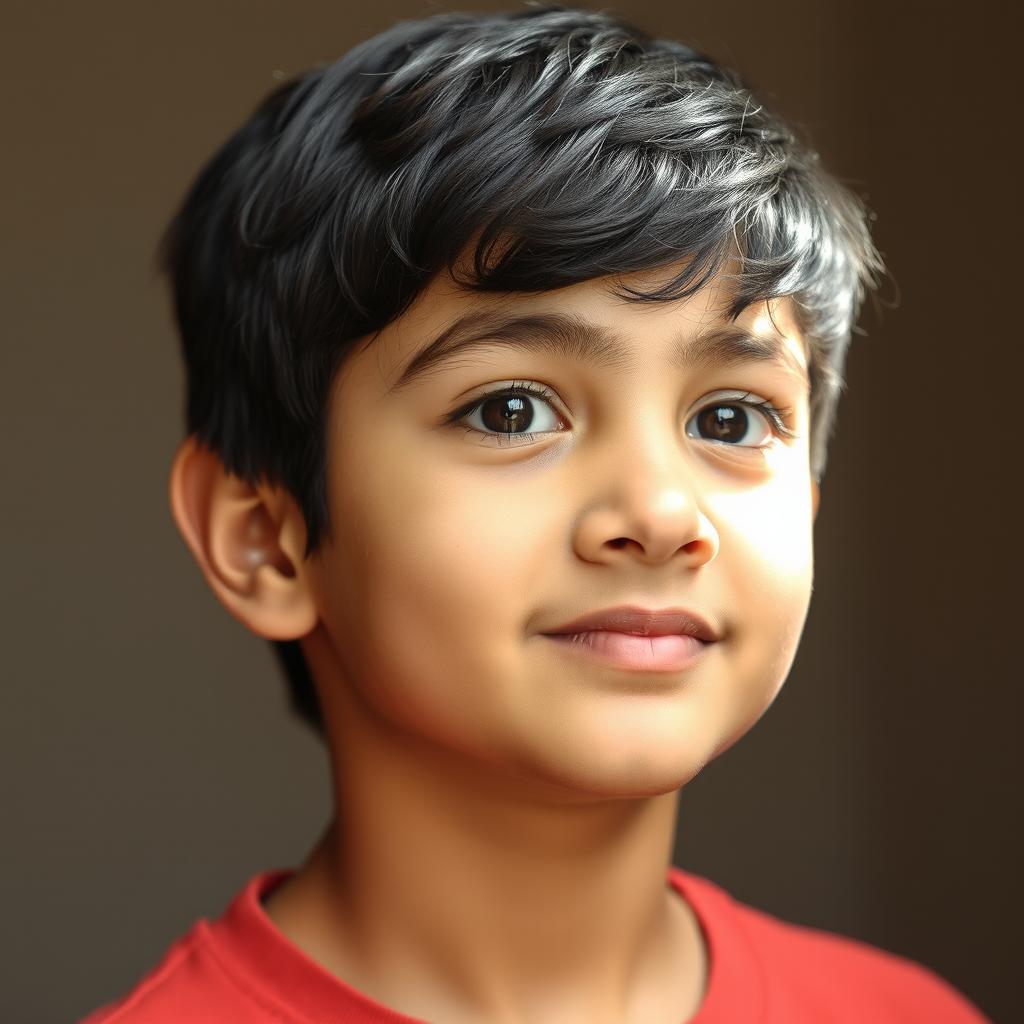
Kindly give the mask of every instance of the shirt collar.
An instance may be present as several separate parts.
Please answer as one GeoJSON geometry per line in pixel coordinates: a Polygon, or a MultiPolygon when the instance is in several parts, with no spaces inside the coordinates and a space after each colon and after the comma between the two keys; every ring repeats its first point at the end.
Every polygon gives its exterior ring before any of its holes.
{"type": "MultiPolygon", "coordinates": [[[[207,940],[213,942],[217,952],[245,977],[246,983],[289,1013],[305,1018],[314,1024],[426,1024],[380,1004],[326,970],[307,955],[278,929],[260,902],[295,873],[293,869],[278,868],[254,875],[236,896],[222,916],[207,927],[207,940]]],[[[756,1021],[762,1014],[767,993],[766,978],[755,950],[738,917],[731,896],[712,881],[671,866],[666,880],[692,907],[704,935],[709,960],[708,981],[699,1012],[684,1024],[726,1024],[735,1020],[756,1021]]]]}

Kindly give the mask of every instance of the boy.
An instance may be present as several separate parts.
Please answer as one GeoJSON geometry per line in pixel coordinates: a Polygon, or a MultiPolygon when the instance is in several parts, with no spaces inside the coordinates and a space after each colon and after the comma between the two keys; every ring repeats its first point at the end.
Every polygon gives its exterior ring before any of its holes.
{"type": "Polygon", "coordinates": [[[447,15],[397,26],[275,92],[203,170],[164,241],[188,370],[188,435],[172,465],[172,512],[205,577],[230,613],[277,647],[299,712],[326,738],[331,754],[336,816],[302,868],[253,877],[219,920],[198,922],[128,996],[87,1018],[90,1024],[385,1022],[614,1024],[983,1021],[971,1003],[925,967],[845,938],[789,924],[735,901],[714,882],[669,866],[679,789],[752,727],[774,700],[793,662],[811,596],[813,523],[847,345],[865,290],[883,270],[861,206],[731,74],[680,44],[651,38],[603,13],[534,7],[507,15],[447,15]]]}

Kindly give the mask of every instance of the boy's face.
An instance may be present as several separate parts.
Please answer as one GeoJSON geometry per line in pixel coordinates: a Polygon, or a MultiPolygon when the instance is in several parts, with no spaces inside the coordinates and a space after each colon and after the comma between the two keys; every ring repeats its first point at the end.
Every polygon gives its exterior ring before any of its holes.
{"type": "MultiPolygon", "coordinates": [[[[807,358],[788,300],[750,307],[734,325],[726,321],[724,285],[709,286],[688,300],[640,305],[613,296],[607,278],[541,294],[471,295],[443,277],[425,291],[410,310],[347,360],[334,382],[329,410],[327,487],[333,535],[309,566],[331,663],[315,662],[319,685],[353,687],[370,714],[431,744],[567,799],[651,795],[680,787],[756,722],[779,692],[796,652],[812,589],[812,529],[818,494],[809,472],[807,358]],[[705,646],[687,669],[650,671],[611,666],[545,634],[585,613],[622,605],[686,609],[703,617],[721,638],[705,646]],[[606,362],[576,343],[559,354],[553,341],[580,341],[534,324],[522,346],[494,341],[444,360],[396,388],[406,368],[432,340],[468,312],[497,317],[563,316],[624,350],[606,362]],[[702,333],[730,326],[778,343],[784,358],[772,362],[737,353],[725,362],[719,340],[683,360],[674,353],[702,333]],[[768,416],[738,399],[785,408],[793,438],[775,436],[768,416]],[[445,420],[489,392],[499,392],[452,424],[445,420]],[[552,396],[502,392],[525,383],[552,396]]],[[[654,277],[638,274],[620,281],[648,288],[654,277]]]]}

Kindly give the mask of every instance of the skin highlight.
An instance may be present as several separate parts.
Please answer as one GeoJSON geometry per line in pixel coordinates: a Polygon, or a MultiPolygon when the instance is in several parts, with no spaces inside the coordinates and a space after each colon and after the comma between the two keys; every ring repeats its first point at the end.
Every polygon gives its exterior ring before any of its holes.
{"type": "MultiPolygon", "coordinates": [[[[778,695],[795,656],[811,596],[817,488],[809,469],[807,385],[777,365],[754,362],[683,373],[669,367],[674,342],[723,320],[729,281],[722,276],[687,300],[647,305],[624,303],[603,278],[540,294],[474,294],[442,276],[409,309],[345,361],[333,385],[328,421],[328,489],[332,534],[315,556],[303,560],[303,517],[289,494],[268,485],[253,488],[224,473],[215,456],[186,440],[171,471],[171,501],[176,521],[211,585],[230,612],[262,637],[299,640],[313,672],[329,735],[335,817],[303,867],[265,905],[275,924],[313,959],[372,998],[423,1020],[607,1024],[686,1020],[697,1012],[707,984],[708,950],[691,908],[667,885],[680,788],[753,726],[778,695]],[[469,307],[498,311],[565,313],[608,329],[630,344],[631,360],[617,371],[501,347],[459,356],[399,392],[388,390],[418,350],[469,307]],[[721,635],[685,673],[658,675],[595,666],[565,652],[542,633],[586,611],[622,604],[690,608],[712,623],[721,635]],[[793,437],[770,436],[763,449],[694,437],[700,409],[747,394],[786,410],[793,437]],[[545,386],[556,401],[529,397],[536,432],[507,443],[462,428],[483,423],[479,412],[453,425],[451,412],[517,381],[545,386]]],[[[754,304],[736,321],[754,333],[779,335],[804,368],[807,354],[789,299],[754,304]]],[[[748,409],[752,437],[766,438],[768,422],[748,409]]],[[[646,288],[652,275],[625,277],[646,288]]]]}

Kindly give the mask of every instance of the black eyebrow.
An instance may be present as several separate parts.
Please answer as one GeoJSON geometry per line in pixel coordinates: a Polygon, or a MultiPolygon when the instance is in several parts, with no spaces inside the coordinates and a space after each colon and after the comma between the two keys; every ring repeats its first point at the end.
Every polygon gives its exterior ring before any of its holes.
{"type": "MultiPolygon", "coordinates": [[[[510,316],[478,311],[465,314],[438,335],[410,360],[389,392],[401,390],[458,354],[485,347],[506,346],[517,350],[587,362],[601,369],[626,370],[632,359],[630,347],[612,331],[579,317],[556,313],[510,316]]],[[[778,334],[758,335],[733,325],[707,328],[694,336],[678,338],[670,364],[682,371],[731,366],[745,362],[776,364],[809,389],[807,369],[797,360],[778,334]]]]}

